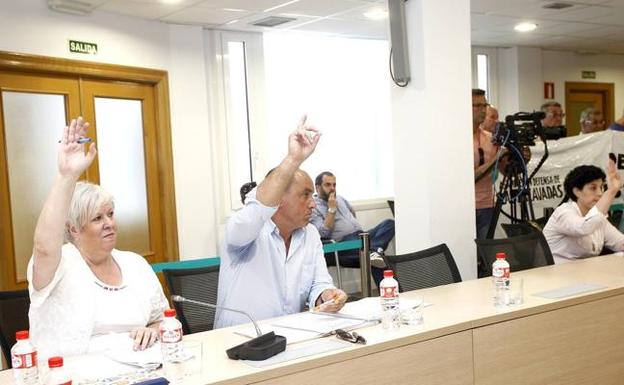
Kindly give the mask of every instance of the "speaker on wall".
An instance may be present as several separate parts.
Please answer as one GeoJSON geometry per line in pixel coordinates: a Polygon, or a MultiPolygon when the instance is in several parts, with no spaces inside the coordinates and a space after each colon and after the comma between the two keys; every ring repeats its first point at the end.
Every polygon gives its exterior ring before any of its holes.
{"type": "Polygon", "coordinates": [[[405,10],[405,2],[408,0],[388,0],[388,9],[390,28],[391,47],[392,57],[392,70],[393,78],[396,83],[408,83],[410,79],[410,72],[408,55],[405,10]]]}

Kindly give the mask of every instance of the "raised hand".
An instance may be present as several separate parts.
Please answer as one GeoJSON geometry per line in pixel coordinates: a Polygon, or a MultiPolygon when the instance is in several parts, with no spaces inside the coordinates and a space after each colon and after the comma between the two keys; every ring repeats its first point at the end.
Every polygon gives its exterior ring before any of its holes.
{"type": "Polygon", "coordinates": [[[614,191],[616,193],[620,190],[622,186],[622,182],[616,166],[615,162],[610,158],[607,165],[607,186],[608,190],[614,191]]]}
{"type": "Polygon", "coordinates": [[[329,192],[327,203],[328,208],[332,209],[336,209],[337,207],[336,193],[335,192],[331,192],[330,194],[329,192]]]}
{"type": "Polygon", "coordinates": [[[77,142],[81,138],[85,138],[89,123],[84,121],[82,117],[70,121],[70,125],[64,128],[61,142],[59,146],[58,155],[58,166],[60,175],[70,176],[78,179],[82,173],[86,170],[93,161],[97,152],[94,142],[90,144],[88,152],[85,154],[85,144],[77,142]]]}
{"type": "Polygon", "coordinates": [[[307,116],[304,114],[296,130],[290,134],[289,138],[288,153],[291,158],[301,163],[313,153],[320,138],[320,133],[316,128],[306,124],[307,116]]]}

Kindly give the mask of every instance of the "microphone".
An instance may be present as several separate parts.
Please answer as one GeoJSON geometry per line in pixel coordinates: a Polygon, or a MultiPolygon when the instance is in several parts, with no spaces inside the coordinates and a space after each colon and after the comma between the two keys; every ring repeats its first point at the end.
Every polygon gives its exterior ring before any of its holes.
{"type": "Polygon", "coordinates": [[[238,309],[234,309],[222,306],[185,298],[179,295],[172,295],[171,298],[174,303],[189,303],[206,307],[234,312],[245,315],[253,324],[257,334],[257,337],[246,342],[226,350],[228,357],[235,360],[242,359],[257,361],[267,359],[285,350],[286,346],[286,337],[277,335],[272,331],[263,335],[257,323],[249,313],[238,309]]]}

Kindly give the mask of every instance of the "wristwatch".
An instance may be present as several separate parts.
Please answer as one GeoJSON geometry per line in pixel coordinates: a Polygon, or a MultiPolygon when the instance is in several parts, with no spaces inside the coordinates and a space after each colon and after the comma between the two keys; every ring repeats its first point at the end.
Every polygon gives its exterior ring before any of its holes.
{"type": "Polygon", "coordinates": [[[328,213],[332,214],[336,213],[336,208],[328,208],[328,213]]]}

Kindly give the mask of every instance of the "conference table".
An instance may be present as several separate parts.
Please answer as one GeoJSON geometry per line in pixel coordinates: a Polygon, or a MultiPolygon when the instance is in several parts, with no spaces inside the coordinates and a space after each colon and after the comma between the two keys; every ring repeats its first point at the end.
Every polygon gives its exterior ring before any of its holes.
{"type": "MultiPolygon", "coordinates": [[[[233,333],[241,326],[194,334],[185,337],[203,341],[204,352],[202,374],[187,383],[210,384],[391,384],[624,384],[624,258],[620,253],[512,273],[512,278],[522,277],[524,282],[524,303],[499,309],[493,306],[491,277],[403,293],[400,298],[422,298],[431,305],[424,308],[424,324],[404,326],[395,331],[384,330],[379,324],[357,330],[369,342],[365,345],[346,343],[342,349],[300,358],[267,367],[257,368],[240,361],[227,359],[225,350],[249,339],[233,333]],[[593,290],[552,299],[534,294],[575,292],[576,288],[593,286],[593,290]]],[[[9,370],[0,373],[0,383],[11,383],[9,370]]],[[[299,344],[316,344],[317,339],[299,344]]]]}

